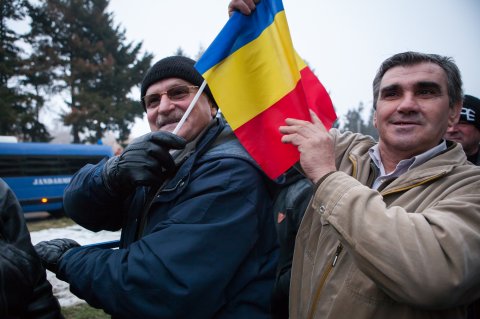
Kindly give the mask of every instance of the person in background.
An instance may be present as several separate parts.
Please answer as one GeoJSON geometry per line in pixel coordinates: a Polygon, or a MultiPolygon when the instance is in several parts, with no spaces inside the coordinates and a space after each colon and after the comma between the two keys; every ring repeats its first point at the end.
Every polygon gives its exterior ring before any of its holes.
{"type": "Polygon", "coordinates": [[[291,168],[281,177],[282,183],[279,191],[275,198],[273,208],[275,220],[277,221],[277,234],[280,248],[279,259],[272,301],[272,318],[277,319],[287,319],[289,315],[288,307],[289,303],[289,292],[291,272],[295,241],[296,236],[305,211],[313,192],[313,185],[309,179],[304,176],[298,163],[291,168]]]}
{"type": "Polygon", "coordinates": [[[21,207],[16,197],[4,180],[0,178],[0,318],[19,318],[52,319],[63,318],[58,301],[52,293],[52,287],[46,278],[46,273],[32,245],[21,207]]]}
{"type": "Polygon", "coordinates": [[[445,139],[454,141],[461,144],[466,154],[469,161],[476,165],[480,165],[480,99],[470,95],[465,95],[461,112],[459,122],[448,128],[445,135],[445,139]]]}
{"type": "MultiPolygon", "coordinates": [[[[464,95],[463,106],[460,115],[459,122],[448,128],[445,135],[445,139],[454,141],[461,144],[468,160],[477,166],[480,165],[480,100],[474,96],[468,95],[464,95]]],[[[480,300],[478,300],[468,307],[468,314],[467,318],[470,319],[480,318],[480,300]]]]}
{"type": "Polygon", "coordinates": [[[179,56],[171,56],[159,61],[149,69],[141,84],[141,99],[152,132],[133,140],[120,155],[95,165],[88,165],[79,171],[65,190],[64,203],[66,214],[79,224],[93,231],[122,229],[120,248],[116,250],[80,247],[71,239],[59,239],[39,243],[35,247],[47,268],[69,283],[71,291],[94,307],[103,309],[115,318],[271,318],[270,304],[277,262],[278,248],[272,211],[272,194],[271,183],[235,138],[231,129],[217,113],[218,108],[207,85],[177,136],[172,133],[203,82],[203,78],[194,67],[195,60],[179,56]]]}

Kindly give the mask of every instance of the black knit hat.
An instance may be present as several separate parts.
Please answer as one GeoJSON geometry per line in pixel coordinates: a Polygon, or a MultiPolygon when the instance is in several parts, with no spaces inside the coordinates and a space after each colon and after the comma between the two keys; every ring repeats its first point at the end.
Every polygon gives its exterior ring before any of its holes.
{"type": "Polygon", "coordinates": [[[462,110],[461,111],[459,122],[467,123],[473,125],[480,130],[480,99],[470,95],[465,95],[464,97],[462,110]]]}
{"type": "MultiPolygon", "coordinates": [[[[154,64],[147,72],[141,84],[141,98],[145,95],[149,86],[161,80],[168,78],[180,78],[187,81],[196,86],[201,86],[204,80],[200,73],[194,68],[195,61],[187,57],[181,56],[171,56],[162,59],[154,64]]],[[[216,107],[216,103],[210,90],[207,84],[204,91],[216,107]]],[[[142,104],[145,110],[145,106],[142,99],[142,104]]]]}

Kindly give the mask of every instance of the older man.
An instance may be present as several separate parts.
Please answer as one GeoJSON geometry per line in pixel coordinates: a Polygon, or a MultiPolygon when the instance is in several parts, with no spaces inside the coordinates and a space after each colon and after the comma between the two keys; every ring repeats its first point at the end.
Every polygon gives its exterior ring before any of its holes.
{"type": "Polygon", "coordinates": [[[64,193],[65,212],[81,225],[92,230],[122,230],[121,245],[119,250],[75,248],[75,242],[65,239],[39,243],[36,248],[48,269],[56,272],[58,277],[70,283],[71,291],[94,307],[101,308],[116,318],[270,318],[270,301],[278,252],[267,180],[235,138],[230,128],[220,117],[216,117],[217,107],[208,86],[176,136],[170,133],[174,130],[204,80],[194,67],[194,61],[185,57],[175,56],[160,60],[147,72],[141,87],[142,100],[152,132],[133,141],[125,149],[121,155],[95,165],[88,165],[77,173],[64,193]],[[170,156],[171,149],[181,149],[170,156]]]}
{"type": "Polygon", "coordinates": [[[458,121],[462,104],[462,84],[459,70],[449,58],[431,54],[407,52],[395,55],[383,62],[373,82],[375,115],[374,122],[379,134],[379,143],[369,137],[347,132],[342,134],[335,130],[328,132],[312,112],[313,122],[288,119],[281,129],[284,142],[296,145],[301,153],[301,164],[307,175],[317,187],[303,220],[296,240],[290,296],[291,318],[465,318],[466,305],[480,296],[480,278],[478,271],[480,264],[480,168],[468,164],[461,145],[443,140],[446,129],[458,121]]]}
{"type": "Polygon", "coordinates": [[[470,95],[465,95],[461,112],[459,122],[449,127],[445,135],[446,139],[457,142],[461,144],[467,156],[467,159],[476,165],[480,165],[480,99],[470,95]]]}

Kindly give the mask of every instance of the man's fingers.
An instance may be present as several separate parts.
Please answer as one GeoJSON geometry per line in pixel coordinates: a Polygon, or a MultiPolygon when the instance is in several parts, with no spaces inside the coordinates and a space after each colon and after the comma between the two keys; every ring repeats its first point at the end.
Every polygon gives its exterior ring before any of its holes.
{"type": "Polygon", "coordinates": [[[313,110],[309,109],[310,115],[312,119],[312,123],[318,127],[322,129],[321,130],[325,132],[327,131],[322,121],[321,121],[313,110]]]}
{"type": "Polygon", "coordinates": [[[233,0],[229,3],[228,8],[228,13],[230,17],[235,11],[238,11],[246,15],[250,15],[255,8],[255,3],[258,3],[258,1],[248,0],[233,0]]]}
{"type": "Polygon", "coordinates": [[[182,149],[184,148],[186,144],[186,140],[183,138],[179,136],[169,132],[163,131],[159,131],[155,132],[151,133],[150,141],[154,144],[158,145],[165,148],[172,149],[182,149]]]}
{"type": "Polygon", "coordinates": [[[321,121],[313,110],[309,109],[309,112],[312,119],[312,123],[316,124],[321,123],[322,123],[321,121]]]}
{"type": "Polygon", "coordinates": [[[244,0],[244,1],[247,5],[250,10],[250,12],[254,11],[256,7],[256,4],[260,2],[260,0],[244,0]]]}
{"type": "Polygon", "coordinates": [[[285,134],[292,134],[297,132],[298,131],[298,127],[296,126],[280,126],[279,129],[280,133],[285,134]]]}
{"type": "Polygon", "coordinates": [[[291,144],[295,146],[298,146],[300,143],[299,139],[302,138],[297,134],[290,134],[282,136],[281,141],[283,143],[287,144],[291,144]]]}
{"type": "Polygon", "coordinates": [[[286,124],[289,125],[304,125],[309,123],[311,122],[303,120],[292,118],[287,118],[285,121],[286,124]]]}

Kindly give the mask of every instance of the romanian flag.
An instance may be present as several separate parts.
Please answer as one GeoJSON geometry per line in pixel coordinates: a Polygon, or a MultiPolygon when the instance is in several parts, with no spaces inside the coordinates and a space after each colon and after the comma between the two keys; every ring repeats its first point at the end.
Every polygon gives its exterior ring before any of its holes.
{"type": "Polygon", "coordinates": [[[332,103],[325,89],[307,65],[297,54],[293,47],[284,9],[281,0],[262,0],[249,17],[235,12],[195,66],[206,80],[223,114],[241,143],[268,176],[273,179],[278,177],[300,159],[296,146],[282,143],[278,127],[284,124],[287,117],[310,120],[309,107],[317,114],[328,130],[336,119],[332,103]]]}

